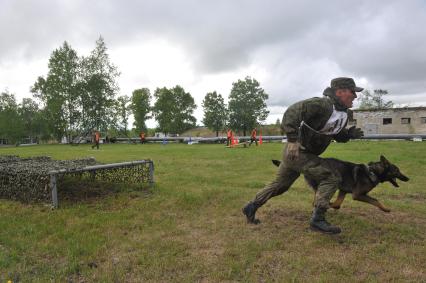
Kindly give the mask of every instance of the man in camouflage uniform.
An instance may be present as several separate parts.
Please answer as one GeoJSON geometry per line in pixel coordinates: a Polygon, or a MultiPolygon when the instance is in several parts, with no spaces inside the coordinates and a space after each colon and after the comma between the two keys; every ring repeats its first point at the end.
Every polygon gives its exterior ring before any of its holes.
{"type": "Polygon", "coordinates": [[[260,222],[255,216],[256,211],[271,198],[286,192],[299,176],[303,174],[316,181],[319,185],[316,193],[313,213],[309,224],[313,230],[331,234],[336,234],[341,232],[340,228],[332,225],[325,220],[325,214],[331,199],[338,187],[340,177],[332,170],[323,165],[323,159],[319,157],[326,149],[333,139],[339,142],[346,142],[350,139],[360,138],[364,135],[361,129],[353,127],[346,129],[348,109],[352,107],[353,100],[357,97],[355,93],[364,90],[357,86],[352,78],[341,77],[331,80],[330,87],[325,89],[322,98],[316,97],[298,102],[290,106],[284,114],[281,127],[286,133],[288,141],[284,151],[282,162],[279,167],[276,179],[257,194],[254,200],[250,202],[242,209],[249,223],[256,224],[260,222]]]}

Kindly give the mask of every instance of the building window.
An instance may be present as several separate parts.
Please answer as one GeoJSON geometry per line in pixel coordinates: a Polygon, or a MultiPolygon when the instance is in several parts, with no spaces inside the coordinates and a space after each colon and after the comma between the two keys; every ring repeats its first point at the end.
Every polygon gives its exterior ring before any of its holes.
{"type": "Polygon", "coordinates": [[[411,120],[411,118],[401,118],[401,124],[410,124],[411,120]]]}
{"type": "Polygon", "coordinates": [[[392,118],[383,118],[383,125],[392,124],[392,118]]]}
{"type": "Polygon", "coordinates": [[[426,124],[426,117],[421,117],[421,122],[422,124],[426,124]]]}

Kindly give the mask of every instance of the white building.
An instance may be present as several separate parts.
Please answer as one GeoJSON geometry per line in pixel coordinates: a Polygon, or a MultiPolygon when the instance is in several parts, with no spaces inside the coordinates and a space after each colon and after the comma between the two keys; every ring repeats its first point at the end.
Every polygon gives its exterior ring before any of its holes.
{"type": "Polygon", "coordinates": [[[351,123],[362,129],[366,135],[373,134],[426,134],[426,107],[407,107],[405,108],[375,109],[361,110],[353,110],[353,120],[351,123]]]}

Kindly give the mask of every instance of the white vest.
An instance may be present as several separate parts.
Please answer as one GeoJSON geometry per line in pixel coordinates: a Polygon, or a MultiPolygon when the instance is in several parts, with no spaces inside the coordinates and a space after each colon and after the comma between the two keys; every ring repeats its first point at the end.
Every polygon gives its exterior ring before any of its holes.
{"type": "Polygon", "coordinates": [[[319,133],[327,135],[335,135],[339,133],[345,126],[347,121],[347,113],[343,111],[336,111],[334,105],[333,106],[333,111],[330,117],[324,126],[320,131],[319,129],[319,133]]]}

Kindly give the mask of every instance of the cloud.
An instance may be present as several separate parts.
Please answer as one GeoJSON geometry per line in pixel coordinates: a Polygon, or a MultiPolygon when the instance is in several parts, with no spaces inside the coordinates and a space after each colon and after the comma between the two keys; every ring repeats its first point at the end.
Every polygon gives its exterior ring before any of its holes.
{"type": "MultiPolygon", "coordinates": [[[[257,79],[270,97],[268,105],[282,109],[298,100],[314,96],[319,96],[334,76],[353,76],[358,84],[373,88],[388,89],[395,101],[408,101],[414,97],[426,103],[426,57],[423,52],[426,48],[426,2],[419,0],[375,2],[371,1],[322,1],[234,0],[199,1],[193,0],[169,1],[163,0],[118,2],[113,0],[95,1],[1,0],[0,21],[0,32],[2,36],[0,47],[0,88],[8,87],[20,95],[27,95],[29,86],[34,82],[37,76],[45,74],[47,62],[51,52],[66,40],[82,55],[87,55],[100,35],[104,37],[114,63],[122,73],[119,83],[124,94],[129,94],[133,88],[171,86],[179,84],[192,93],[200,107],[200,103],[207,92],[217,90],[227,97],[233,82],[248,75],[257,79]],[[40,67],[41,60],[45,62],[44,67],[40,67]]],[[[196,117],[201,120],[202,113],[199,107],[196,117]]]]}

